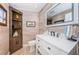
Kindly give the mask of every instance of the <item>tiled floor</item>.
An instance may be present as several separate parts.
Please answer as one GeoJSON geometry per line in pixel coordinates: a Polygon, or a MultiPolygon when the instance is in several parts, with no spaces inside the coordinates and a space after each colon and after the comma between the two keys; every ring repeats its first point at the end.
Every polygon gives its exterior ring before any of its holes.
{"type": "Polygon", "coordinates": [[[31,52],[30,53],[30,48],[29,47],[25,47],[13,53],[12,55],[35,55],[36,54],[35,51],[31,52]]]}

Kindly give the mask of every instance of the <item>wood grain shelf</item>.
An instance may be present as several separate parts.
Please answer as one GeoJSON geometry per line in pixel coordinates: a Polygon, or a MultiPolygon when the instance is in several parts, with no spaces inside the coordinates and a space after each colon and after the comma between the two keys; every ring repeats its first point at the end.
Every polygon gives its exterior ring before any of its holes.
{"type": "Polygon", "coordinates": [[[9,10],[10,17],[9,15],[10,20],[9,24],[10,23],[9,27],[10,29],[10,36],[8,37],[10,37],[9,41],[10,49],[9,47],[10,54],[11,54],[18,50],[22,48],[22,12],[21,12],[18,10],[12,7],[9,7],[10,11],[9,10]]]}
{"type": "Polygon", "coordinates": [[[11,21],[21,22],[23,21],[13,20],[11,21]]]}

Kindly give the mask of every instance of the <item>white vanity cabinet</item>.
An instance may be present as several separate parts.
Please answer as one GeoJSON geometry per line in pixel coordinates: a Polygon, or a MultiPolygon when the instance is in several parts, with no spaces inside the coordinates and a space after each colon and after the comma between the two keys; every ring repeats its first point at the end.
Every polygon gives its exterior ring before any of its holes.
{"type": "Polygon", "coordinates": [[[66,54],[66,53],[62,51],[59,49],[58,49],[54,46],[53,46],[47,42],[41,39],[36,39],[38,40],[37,47],[37,52],[39,49],[40,53],[40,54],[47,55],[54,55],[52,54],[57,55],[62,54],[66,54]]]}
{"type": "Polygon", "coordinates": [[[49,55],[49,51],[48,53],[45,47],[43,46],[45,46],[44,43],[40,40],[41,39],[37,37],[36,40],[37,41],[36,44],[36,54],[39,55],[39,54],[42,55],[49,55]]]}
{"type": "Polygon", "coordinates": [[[43,35],[37,35],[36,40],[37,41],[36,46],[36,54],[39,55],[72,55],[77,54],[77,42],[70,42],[70,45],[68,41],[68,44],[66,40],[66,43],[64,43],[64,40],[62,44],[59,40],[59,44],[57,40],[57,43],[56,41],[52,42],[51,38],[47,36],[43,37],[43,35]],[[65,44],[67,43],[67,45],[65,44]],[[48,38],[49,38],[49,39],[48,40],[48,38]],[[56,46],[56,44],[57,44],[57,45],[56,46]],[[69,45],[69,46],[68,47],[68,45],[69,45]]]}

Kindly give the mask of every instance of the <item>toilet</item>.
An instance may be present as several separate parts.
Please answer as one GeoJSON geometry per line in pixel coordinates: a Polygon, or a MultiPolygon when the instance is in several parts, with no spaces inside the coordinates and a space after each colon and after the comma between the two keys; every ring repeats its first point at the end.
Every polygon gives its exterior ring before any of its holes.
{"type": "Polygon", "coordinates": [[[32,40],[28,42],[28,46],[30,47],[30,52],[33,52],[35,50],[36,40],[32,40]]]}

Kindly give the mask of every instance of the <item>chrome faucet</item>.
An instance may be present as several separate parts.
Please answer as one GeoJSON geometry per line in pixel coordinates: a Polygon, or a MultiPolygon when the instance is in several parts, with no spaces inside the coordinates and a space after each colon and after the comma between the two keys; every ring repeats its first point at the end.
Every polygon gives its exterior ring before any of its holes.
{"type": "Polygon", "coordinates": [[[50,34],[51,32],[51,36],[55,36],[55,32],[51,31],[50,34]]]}

